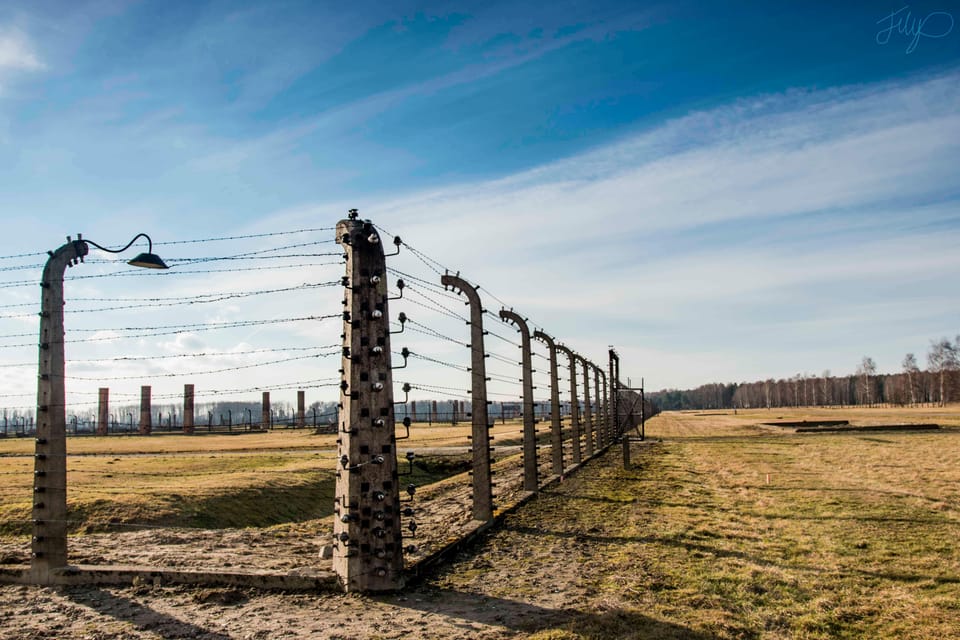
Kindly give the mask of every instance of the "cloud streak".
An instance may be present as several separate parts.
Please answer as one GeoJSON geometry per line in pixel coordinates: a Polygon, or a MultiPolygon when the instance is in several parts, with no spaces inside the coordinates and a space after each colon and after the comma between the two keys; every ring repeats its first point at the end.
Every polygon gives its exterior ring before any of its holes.
{"type": "MultiPolygon", "coordinates": [[[[547,218],[551,227],[594,236],[603,234],[602,220],[615,220],[620,230],[650,232],[694,228],[713,223],[834,210],[928,197],[957,185],[949,161],[960,152],[960,93],[957,73],[913,86],[883,86],[869,90],[808,94],[807,101],[789,96],[768,98],[761,109],[737,105],[687,116],[604,149],[499,180],[417,194],[405,199],[377,203],[380,210],[393,216],[428,218],[437,208],[459,225],[473,219],[506,223],[514,232],[531,233],[542,229],[547,218]],[[929,105],[916,110],[917,103],[929,105]]],[[[495,234],[496,225],[486,224],[488,237],[495,234]]]]}
{"type": "MultiPolygon", "coordinates": [[[[611,341],[628,354],[649,356],[649,345],[682,353],[711,335],[731,379],[787,375],[796,367],[844,369],[862,353],[872,353],[882,365],[894,370],[902,355],[903,313],[878,317],[869,302],[876,297],[908,308],[922,298],[924,306],[907,315],[934,334],[951,329],[940,324],[956,305],[931,295],[934,281],[955,281],[960,269],[954,248],[960,239],[955,212],[960,185],[952,168],[960,159],[960,73],[872,85],[765,96],[685,116],[593,151],[501,179],[446,187],[363,203],[363,212],[437,259],[487,287],[573,346],[590,345],[600,352],[611,341]],[[750,329],[774,323],[789,327],[792,343],[827,361],[816,363],[796,352],[791,363],[765,353],[775,346],[751,342],[750,329]],[[848,347],[828,353],[817,346],[840,341],[848,347]]],[[[637,360],[639,366],[663,386],[703,383],[704,370],[674,364],[685,359],[637,360]]]]}
{"type": "Polygon", "coordinates": [[[17,29],[5,29],[0,26],[0,71],[8,70],[17,71],[38,71],[46,69],[46,66],[37,55],[26,35],[17,29]]]}

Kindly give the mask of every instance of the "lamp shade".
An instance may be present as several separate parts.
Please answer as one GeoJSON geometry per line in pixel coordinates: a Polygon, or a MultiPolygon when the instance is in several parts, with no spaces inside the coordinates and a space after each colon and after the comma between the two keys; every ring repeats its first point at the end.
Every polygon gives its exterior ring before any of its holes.
{"type": "Polygon", "coordinates": [[[141,253],[127,263],[130,264],[128,265],[146,268],[159,269],[167,269],[169,268],[158,255],[151,253],[141,253]]]}

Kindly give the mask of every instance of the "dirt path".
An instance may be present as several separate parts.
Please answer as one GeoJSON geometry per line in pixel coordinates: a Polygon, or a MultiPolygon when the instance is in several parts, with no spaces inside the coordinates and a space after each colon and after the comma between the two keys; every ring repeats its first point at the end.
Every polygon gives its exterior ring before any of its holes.
{"type": "Polygon", "coordinates": [[[699,638],[692,630],[661,622],[623,607],[623,602],[599,586],[608,577],[599,569],[620,551],[623,520],[632,500],[604,499],[611,484],[618,484],[618,450],[613,450],[507,517],[501,527],[488,534],[441,569],[397,595],[370,597],[334,594],[285,594],[236,589],[204,589],[142,585],[124,588],[53,588],[0,586],[0,638],[21,639],[56,638],[364,638],[489,638],[532,637],[557,639],[578,637],[619,637],[642,628],[658,638],[699,638]]]}

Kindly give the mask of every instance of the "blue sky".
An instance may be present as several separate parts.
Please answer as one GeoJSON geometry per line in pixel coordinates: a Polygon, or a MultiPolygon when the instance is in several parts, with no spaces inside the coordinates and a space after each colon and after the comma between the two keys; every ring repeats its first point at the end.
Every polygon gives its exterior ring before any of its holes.
{"type": "Polygon", "coordinates": [[[656,388],[852,369],[867,354],[885,371],[896,371],[905,352],[925,353],[930,338],[957,334],[960,215],[960,27],[958,2],[790,2],[633,2],[380,3],[106,2],[8,2],[0,6],[0,205],[4,223],[0,255],[53,248],[75,231],[113,245],[146,230],[158,241],[330,226],[351,206],[497,295],[574,348],[599,361],[612,343],[623,355],[623,373],[656,388]],[[921,38],[888,28],[892,23],[921,28],[921,38]]]}

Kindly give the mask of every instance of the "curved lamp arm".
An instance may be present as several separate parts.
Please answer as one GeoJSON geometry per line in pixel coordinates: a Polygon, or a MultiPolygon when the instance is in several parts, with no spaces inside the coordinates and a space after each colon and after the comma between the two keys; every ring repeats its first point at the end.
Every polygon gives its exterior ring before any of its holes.
{"type": "Polygon", "coordinates": [[[139,233],[125,246],[121,249],[115,250],[104,247],[93,241],[88,239],[83,239],[83,241],[101,250],[111,253],[121,253],[134,244],[139,238],[143,237],[148,240],[148,252],[152,254],[152,241],[148,235],[144,233],[139,233]]]}
{"type": "Polygon", "coordinates": [[[169,268],[160,257],[152,252],[152,240],[146,233],[139,233],[125,246],[121,249],[115,250],[104,247],[95,242],[88,239],[83,239],[83,241],[101,250],[111,253],[121,253],[133,245],[141,237],[146,238],[148,242],[148,252],[139,254],[127,263],[131,265],[148,268],[161,269],[165,269],[169,268]]]}

